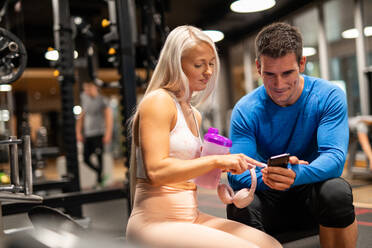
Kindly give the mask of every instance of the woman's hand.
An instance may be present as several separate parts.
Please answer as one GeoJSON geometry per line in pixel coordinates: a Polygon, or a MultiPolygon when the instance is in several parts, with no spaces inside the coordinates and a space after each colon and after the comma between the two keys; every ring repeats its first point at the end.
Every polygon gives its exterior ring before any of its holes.
{"type": "Polygon", "coordinates": [[[233,174],[240,174],[247,170],[257,167],[256,166],[262,167],[266,166],[264,164],[253,159],[243,154],[230,154],[228,155],[217,155],[219,156],[218,161],[219,168],[221,168],[222,172],[230,172],[233,174]]]}

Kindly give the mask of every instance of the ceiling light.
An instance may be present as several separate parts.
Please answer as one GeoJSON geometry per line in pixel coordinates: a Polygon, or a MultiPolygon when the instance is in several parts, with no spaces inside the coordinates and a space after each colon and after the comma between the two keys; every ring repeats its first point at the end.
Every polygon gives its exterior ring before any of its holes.
{"type": "Polygon", "coordinates": [[[12,90],[12,86],[9,84],[0,84],[0,92],[8,92],[12,90]]]}
{"type": "Polygon", "coordinates": [[[353,29],[349,29],[342,32],[341,36],[346,39],[348,39],[357,38],[358,36],[358,30],[354,28],[353,29]]]}
{"type": "Polygon", "coordinates": [[[372,36],[372,26],[368,26],[364,28],[364,32],[365,36],[368,36],[366,37],[371,36],[372,36]]]}
{"type": "MultiPolygon", "coordinates": [[[[350,39],[357,38],[359,34],[358,30],[356,28],[352,28],[352,29],[345,30],[341,35],[344,39],[350,39]]],[[[364,28],[364,34],[366,37],[371,36],[372,36],[372,26],[368,26],[364,28]]]]}
{"type": "Polygon", "coordinates": [[[262,11],[270,8],[274,6],[275,4],[275,0],[239,0],[234,2],[230,5],[230,9],[235,12],[240,13],[246,13],[262,11]]]}
{"type": "Polygon", "coordinates": [[[315,48],[311,47],[303,47],[303,56],[307,56],[308,57],[316,54],[317,52],[315,48]]]}
{"type": "MultiPolygon", "coordinates": [[[[49,50],[45,53],[44,57],[48,60],[53,61],[57,61],[59,58],[59,52],[57,50],[51,49],[47,49],[49,50]]],[[[77,59],[78,57],[78,53],[75,49],[74,54],[74,59],[77,59]]]]}
{"type": "Polygon", "coordinates": [[[224,38],[224,34],[220,31],[214,30],[204,30],[203,32],[209,36],[213,41],[213,42],[217,42],[223,39],[224,38]]]}

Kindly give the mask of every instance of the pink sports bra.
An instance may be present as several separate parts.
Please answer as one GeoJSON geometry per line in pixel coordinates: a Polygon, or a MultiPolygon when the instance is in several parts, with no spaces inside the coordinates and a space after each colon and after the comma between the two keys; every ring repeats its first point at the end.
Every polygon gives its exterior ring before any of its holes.
{"type": "MultiPolygon", "coordinates": [[[[177,109],[177,120],[174,128],[170,131],[169,150],[169,156],[172,157],[185,160],[192,159],[200,157],[201,146],[202,144],[200,134],[198,130],[198,137],[194,136],[187,124],[183,113],[180,105],[177,100],[174,99],[175,104],[177,109]]],[[[141,147],[137,145],[136,149],[137,169],[137,178],[147,179],[142,156],[141,147]]],[[[195,119],[196,126],[199,131],[198,124],[195,119]]]]}

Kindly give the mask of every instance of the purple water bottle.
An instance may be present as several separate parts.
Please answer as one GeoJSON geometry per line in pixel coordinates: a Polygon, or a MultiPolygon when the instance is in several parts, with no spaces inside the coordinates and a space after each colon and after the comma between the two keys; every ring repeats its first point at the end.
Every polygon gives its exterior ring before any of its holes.
{"type": "MultiPolygon", "coordinates": [[[[211,127],[205,135],[204,140],[201,156],[214,155],[221,155],[228,154],[231,146],[232,146],[232,141],[224,136],[218,134],[219,130],[216,128],[211,127]]],[[[199,186],[210,189],[216,189],[219,183],[221,175],[221,169],[216,168],[196,178],[195,178],[194,182],[199,186]]]]}

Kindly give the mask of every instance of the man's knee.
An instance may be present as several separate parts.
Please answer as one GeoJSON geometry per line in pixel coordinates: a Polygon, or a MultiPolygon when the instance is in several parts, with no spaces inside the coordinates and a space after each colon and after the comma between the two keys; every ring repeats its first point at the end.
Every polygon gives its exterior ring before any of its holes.
{"type": "Polygon", "coordinates": [[[325,226],[330,227],[346,227],[354,221],[355,217],[353,202],[352,190],[348,182],[341,178],[334,178],[320,183],[316,185],[315,189],[316,195],[316,200],[313,202],[316,202],[319,220],[319,223],[325,226]]]}
{"type": "Polygon", "coordinates": [[[255,200],[248,206],[244,208],[238,208],[233,204],[231,204],[227,205],[226,209],[227,217],[228,219],[236,221],[256,228],[260,230],[264,230],[264,229],[261,218],[261,213],[258,211],[259,207],[257,206],[258,202],[255,197],[255,200]]]}
{"type": "Polygon", "coordinates": [[[317,188],[318,194],[318,200],[320,204],[331,207],[337,208],[341,205],[352,205],[353,201],[352,191],[350,186],[348,182],[341,178],[333,178],[335,179],[330,179],[319,184],[317,188]]]}

